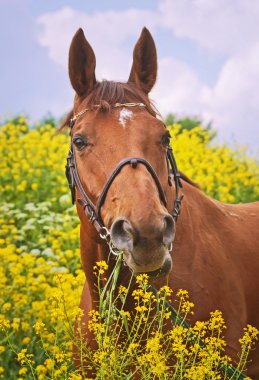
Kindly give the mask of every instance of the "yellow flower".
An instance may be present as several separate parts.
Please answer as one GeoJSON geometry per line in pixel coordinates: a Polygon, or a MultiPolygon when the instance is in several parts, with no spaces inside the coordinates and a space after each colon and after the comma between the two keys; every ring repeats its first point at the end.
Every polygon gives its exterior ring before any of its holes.
{"type": "Polygon", "coordinates": [[[54,368],[55,362],[50,358],[49,358],[45,360],[44,363],[47,370],[50,371],[54,368]]]}
{"type": "Polygon", "coordinates": [[[130,354],[133,352],[139,347],[139,343],[130,343],[127,349],[127,352],[130,354]]]}
{"type": "Polygon", "coordinates": [[[32,183],[31,186],[32,190],[37,190],[39,187],[40,186],[36,183],[32,183]]]}
{"type": "Polygon", "coordinates": [[[17,354],[17,358],[20,363],[23,364],[25,363],[25,360],[27,356],[27,349],[22,349],[22,351],[17,354]]]}
{"type": "Polygon", "coordinates": [[[129,311],[122,310],[119,312],[129,320],[130,318],[131,320],[131,315],[129,311]]]}
{"type": "Polygon", "coordinates": [[[164,286],[159,289],[160,292],[165,294],[165,296],[172,296],[170,295],[174,292],[173,291],[169,286],[166,285],[164,286]]]}
{"type": "Polygon", "coordinates": [[[128,290],[125,286],[121,285],[119,287],[119,294],[127,294],[128,290]]]}
{"type": "MultiPolygon", "coordinates": [[[[81,375],[77,373],[71,373],[69,377],[69,380],[81,380],[83,379],[81,375]]],[[[86,380],[88,380],[88,379],[84,378],[86,380]]],[[[91,380],[90,378],[89,380],[90,380],[91,380]]]]}
{"type": "Polygon", "coordinates": [[[176,297],[188,297],[188,293],[187,290],[179,289],[176,295],[178,296],[176,297]]]}
{"type": "Polygon", "coordinates": [[[39,320],[34,324],[33,328],[34,327],[36,334],[40,334],[41,332],[45,330],[45,328],[44,330],[45,324],[40,320],[39,320]]]}
{"type": "Polygon", "coordinates": [[[3,329],[1,330],[8,328],[10,328],[10,321],[3,318],[5,317],[2,315],[0,315],[0,329],[3,329]]]}
{"type": "Polygon", "coordinates": [[[148,283],[149,277],[145,272],[144,274],[140,274],[136,276],[136,282],[139,284],[143,284],[147,285],[148,283]]]}
{"type": "Polygon", "coordinates": [[[13,318],[13,323],[12,321],[11,327],[12,327],[14,331],[18,331],[20,326],[20,319],[18,318],[13,318]]]}
{"type": "Polygon", "coordinates": [[[12,305],[11,304],[10,302],[6,302],[8,303],[4,303],[3,306],[3,311],[7,312],[8,311],[10,310],[12,305]]]}
{"type": "Polygon", "coordinates": [[[108,264],[103,260],[102,261],[96,262],[97,267],[101,268],[105,270],[109,269],[108,268],[108,264]]]}
{"type": "Polygon", "coordinates": [[[19,375],[25,375],[27,373],[28,369],[26,367],[22,367],[19,371],[19,375]]]}
{"type": "Polygon", "coordinates": [[[45,374],[47,373],[47,369],[46,367],[42,365],[38,365],[36,368],[36,371],[38,375],[41,374],[45,374]]]}
{"type": "Polygon", "coordinates": [[[251,346],[257,339],[258,341],[259,330],[256,328],[248,324],[247,327],[244,328],[244,333],[243,337],[239,339],[240,344],[244,347],[247,346],[251,346]]]}
{"type": "Polygon", "coordinates": [[[27,345],[31,342],[31,338],[27,336],[28,337],[23,338],[22,343],[26,345],[27,345]]]}
{"type": "Polygon", "coordinates": [[[23,192],[26,188],[27,187],[27,183],[26,180],[23,180],[20,184],[16,186],[16,190],[19,192],[23,192]]]}
{"type": "Polygon", "coordinates": [[[148,310],[146,306],[142,305],[143,306],[140,306],[139,305],[135,307],[135,310],[138,312],[143,313],[148,310]]]}

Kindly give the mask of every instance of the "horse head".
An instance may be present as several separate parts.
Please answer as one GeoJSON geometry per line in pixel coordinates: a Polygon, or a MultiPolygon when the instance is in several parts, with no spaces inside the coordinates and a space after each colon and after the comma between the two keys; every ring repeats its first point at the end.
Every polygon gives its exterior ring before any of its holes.
{"type": "Polygon", "coordinates": [[[95,75],[96,61],[94,51],[86,39],[82,30],[78,30],[71,43],[69,54],[69,74],[71,83],[76,93],[71,118],[71,154],[75,160],[74,166],[79,180],[76,191],[82,203],[78,207],[82,225],[86,215],[81,211],[83,205],[91,221],[97,225],[101,236],[108,231],[113,245],[124,253],[124,259],[129,268],[135,273],[148,272],[150,276],[167,275],[173,266],[170,251],[175,233],[175,220],[169,212],[173,207],[168,155],[170,136],[163,122],[157,116],[157,112],[147,96],[155,84],[157,73],[157,58],[156,49],[152,36],[145,27],[134,48],[132,68],[127,83],[107,81],[97,82],[95,75]],[[83,202],[82,193],[86,194],[83,202]]]}

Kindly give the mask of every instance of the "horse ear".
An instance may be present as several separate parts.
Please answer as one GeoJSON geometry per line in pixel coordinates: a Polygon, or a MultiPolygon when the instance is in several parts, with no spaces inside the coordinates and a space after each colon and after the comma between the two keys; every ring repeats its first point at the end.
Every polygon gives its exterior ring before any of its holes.
{"type": "Polygon", "coordinates": [[[148,29],[144,27],[140,36],[135,46],[133,54],[133,62],[130,75],[128,81],[134,83],[146,93],[149,93],[156,81],[157,73],[157,54],[155,44],[153,39],[148,29]]]}
{"type": "Polygon", "coordinates": [[[72,86],[78,95],[79,97],[84,96],[90,93],[93,87],[96,82],[95,73],[96,60],[94,52],[92,48],[86,39],[83,31],[80,27],[74,36],[70,46],[69,53],[69,75],[72,86]]]}

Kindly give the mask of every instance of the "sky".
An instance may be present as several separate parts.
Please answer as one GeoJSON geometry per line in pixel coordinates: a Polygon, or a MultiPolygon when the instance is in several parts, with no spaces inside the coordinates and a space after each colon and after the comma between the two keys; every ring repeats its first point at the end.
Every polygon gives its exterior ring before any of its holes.
{"type": "Polygon", "coordinates": [[[253,153],[259,149],[259,0],[126,0],[122,1],[108,0],[91,1],[81,0],[0,0],[1,21],[0,26],[0,83],[1,87],[0,104],[0,116],[4,118],[22,113],[29,116],[33,121],[41,119],[49,112],[54,116],[59,118],[72,108],[73,90],[69,81],[67,67],[69,46],[73,36],[79,27],[83,28],[86,37],[95,51],[97,62],[96,73],[99,80],[105,79],[127,81],[132,63],[133,49],[144,25],[149,29],[155,41],[158,54],[158,77],[156,85],[150,94],[160,112],[165,116],[170,112],[180,116],[194,116],[200,118],[205,123],[212,122],[213,127],[218,130],[219,139],[227,143],[246,144],[253,153]]]}

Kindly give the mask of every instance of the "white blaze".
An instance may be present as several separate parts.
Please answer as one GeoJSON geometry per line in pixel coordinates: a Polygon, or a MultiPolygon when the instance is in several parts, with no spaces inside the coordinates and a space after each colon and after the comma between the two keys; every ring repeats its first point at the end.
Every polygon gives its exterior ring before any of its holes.
{"type": "Polygon", "coordinates": [[[127,120],[131,119],[133,115],[133,112],[125,108],[122,108],[121,112],[120,110],[119,118],[119,122],[122,127],[125,127],[127,122],[127,120]]]}

